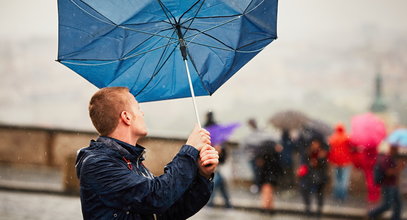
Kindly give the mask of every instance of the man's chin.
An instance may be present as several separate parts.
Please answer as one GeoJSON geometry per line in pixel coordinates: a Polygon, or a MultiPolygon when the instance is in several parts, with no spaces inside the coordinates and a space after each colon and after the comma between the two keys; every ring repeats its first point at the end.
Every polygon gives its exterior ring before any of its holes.
{"type": "Polygon", "coordinates": [[[148,135],[148,131],[146,131],[142,133],[141,134],[140,136],[144,137],[148,135]]]}

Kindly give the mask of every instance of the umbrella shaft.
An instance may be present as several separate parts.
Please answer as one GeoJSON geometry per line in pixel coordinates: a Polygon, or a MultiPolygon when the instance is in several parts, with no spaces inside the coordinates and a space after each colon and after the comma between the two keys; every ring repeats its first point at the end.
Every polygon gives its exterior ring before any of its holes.
{"type": "Polygon", "coordinates": [[[199,115],[196,102],[194,90],[191,78],[190,73],[188,66],[187,61],[185,58],[184,61],[188,78],[189,85],[191,93],[191,95],[193,102],[195,113],[198,125],[200,126],[198,127],[202,127],[201,124],[199,117],[199,115]]]}
{"type": "Polygon", "coordinates": [[[183,60],[187,60],[186,44],[184,39],[183,36],[181,29],[181,25],[177,24],[176,26],[175,24],[176,31],[177,29],[177,33],[179,40],[180,44],[180,48],[183,59],[183,60]]]}

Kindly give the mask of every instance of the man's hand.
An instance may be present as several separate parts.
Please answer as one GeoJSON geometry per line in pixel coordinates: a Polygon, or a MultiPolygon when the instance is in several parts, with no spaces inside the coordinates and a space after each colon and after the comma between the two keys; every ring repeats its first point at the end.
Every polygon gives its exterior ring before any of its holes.
{"type": "Polygon", "coordinates": [[[198,150],[199,151],[201,151],[202,148],[207,145],[211,145],[210,136],[209,132],[206,130],[202,128],[200,128],[197,124],[194,129],[188,138],[186,144],[192,146],[198,150]]]}
{"type": "Polygon", "coordinates": [[[218,151],[214,150],[216,149],[209,145],[206,145],[201,149],[199,158],[198,159],[198,163],[199,171],[200,175],[204,176],[205,178],[209,179],[215,171],[219,163],[219,159],[218,161],[219,156],[218,151]]]}

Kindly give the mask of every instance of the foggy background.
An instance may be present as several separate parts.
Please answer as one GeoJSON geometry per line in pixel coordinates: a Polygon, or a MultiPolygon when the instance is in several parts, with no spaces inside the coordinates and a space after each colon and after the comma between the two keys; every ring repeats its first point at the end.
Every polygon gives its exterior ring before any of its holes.
{"type": "MultiPolygon", "coordinates": [[[[348,125],[351,116],[368,111],[374,97],[374,79],[377,73],[382,73],[384,98],[390,113],[401,123],[407,124],[407,73],[407,0],[348,0],[338,1],[316,0],[279,0],[278,27],[278,38],[238,72],[211,97],[199,97],[197,101],[202,123],[207,110],[213,110],[218,123],[240,122],[244,124],[249,117],[255,117],[263,127],[271,115],[276,112],[288,109],[298,110],[331,124],[341,121],[348,125]]],[[[57,2],[50,0],[27,1],[19,0],[10,1],[0,0],[0,94],[0,123],[84,130],[94,130],[88,117],[87,106],[90,97],[98,89],[72,71],[55,61],[57,57],[57,2]]],[[[182,99],[141,104],[151,136],[185,137],[195,124],[195,118],[191,99],[182,99]]],[[[234,135],[232,139],[238,140],[249,132],[243,125],[234,135]]]]}

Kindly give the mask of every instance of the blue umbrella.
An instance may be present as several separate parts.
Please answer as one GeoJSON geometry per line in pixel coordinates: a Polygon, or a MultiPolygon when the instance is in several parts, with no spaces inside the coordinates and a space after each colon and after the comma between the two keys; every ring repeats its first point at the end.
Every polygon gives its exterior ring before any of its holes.
{"type": "MultiPolygon", "coordinates": [[[[189,97],[211,95],[236,72],[276,38],[277,0],[241,0],[237,1],[223,0],[111,0],[58,0],[59,22],[59,36],[58,61],[71,69],[99,88],[103,87],[120,86],[128,87],[139,102],[153,101],[189,97]]],[[[195,113],[198,114],[194,98],[195,113]]]]}
{"type": "Polygon", "coordinates": [[[391,133],[387,139],[388,143],[395,146],[403,147],[407,147],[407,129],[399,129],[391,133]]]}

